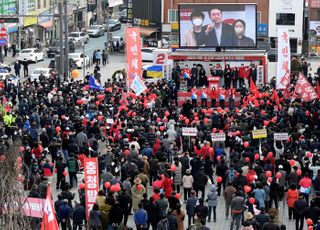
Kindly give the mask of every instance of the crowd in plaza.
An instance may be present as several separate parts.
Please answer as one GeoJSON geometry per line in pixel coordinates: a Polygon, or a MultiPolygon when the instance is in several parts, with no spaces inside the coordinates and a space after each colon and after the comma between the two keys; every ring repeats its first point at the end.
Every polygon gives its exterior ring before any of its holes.
{"type": "MultiPolygon", "coordinates": [[[[91,89],[86,81],[62,81],[52,78],[37,82],[26,81],[18,88],[8,81],[3,91],[3,112],[11,119],[5,119],[5,128],[1,130],[3,142],[21,131],[21,152],[23,159],[25,189],[29,190],[29,197],[46,198],[47,185],[53,176],[57,179],[54,185],[58,192],[58,200],[54,200],[55,213],[62,229],[84,229],[85,225],[92,229],[157,229],[161,230],[206,229],[215,229],[219,206],[218,197],[223,196],[225,204],[224,217],[230,220],[230,229],[257,230],[287,229],[280,219],[279,201],[285,200],[289,219],[295,219],[297,230],[301,230],[308,225],[308,230],[317,229],[320,212],[320,170],[320,138],[319,125],[320,105],[318,100],[307,102],[275,90],[273,84],[266,84],[260,87],[258,92],[242,91],[239,104],[222,107],[210,107],[202,106],[191,98],[178,108],[175,90],[177,79],[171,83],[164,81],[148,84],[145,93],[138,95],[126,91],[124,79],[115,81],[109,80],[104,84],[103,91],[91,89]],[[100,188],[95,203],[86,221],[85,183],[77,179],[83,168],[85,157],[94,157],[98,159],[100,188]],[[252,130],[267,129],[267,138],[252,139],[252,130]],[[226,133],[226,140],[218,143],[212,141],[212,133],[226,133]],[[183,136],[183,127],[195,127],[197,131],[194,137],[183,136]],[[274,133],[288,133],[288,139],[280,141],[274,139],[274,133]],[[132,214],[135,226],[127,224],[132,214]]],[[[0,155],[6,155],[3,147],[0,155]]]]}

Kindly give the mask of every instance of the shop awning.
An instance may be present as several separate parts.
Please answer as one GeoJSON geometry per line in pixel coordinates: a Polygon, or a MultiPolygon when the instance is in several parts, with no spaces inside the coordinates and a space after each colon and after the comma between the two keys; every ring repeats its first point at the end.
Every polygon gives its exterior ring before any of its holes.
{"type": "Polygon", "coordinates": [[[46,29],[52,27],[53,23],[52,24],[52,20],[48,21],[42,23],[40,23],[38,24],[46,29]]]}
{"type": "Polygon", "coordinates": [[[149,36],[154,33],[157,32],[158,29],[156,28],[152,28],[140,27],[140,34],[144,36],[149,36]]]}

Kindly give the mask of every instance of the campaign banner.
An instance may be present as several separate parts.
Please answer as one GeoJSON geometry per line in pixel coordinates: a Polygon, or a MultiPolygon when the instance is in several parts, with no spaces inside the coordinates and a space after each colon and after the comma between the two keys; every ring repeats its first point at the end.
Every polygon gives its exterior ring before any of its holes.
{"type": "Polygon", "coordinates": [[[126,31],[126,46],[127,66],[127,86],[130,87],[132,82],[135,78],[137,75],[140,79],[142,72],[142,65],[141,52],[140,29],[138,28],[127,28],[126,31]]]}
{"type": "Polygon", "coordinates": [[[302,100],[307,102],[312,101],[319,98],[319,96],[318,94],[313,87],[308,81],[300,72],[298,80],[295,86],[294,97],[295,98],[301,98],[302,100]]]}
{"type": "Polygon", "coordinates": [[[193,127],[182,127],[182,136],[197,136],[197,128],[193,127]]]}
{"type": "Polygon", "coordinates": [[[130,86],[130,88],[134,91],[137,96],[138,96],[146,90],[147,88],[143,81],[142,80],[139,76],[136,76],[132,82],[130,86]]]}
{"type": "Polygon", "coordinates": [[[261,129],[257,130],[253,130],[252,132],[252,135],[253,139],[257,139],[266,138],[267,136],[267,130],[265,129],[261,129]]]}
{"type": "Polygon", "coordinates": [[[277,70],[276,85],[277,89],[285,89],[287,85],[288,81],[283,81],[283,78],[287,78],[287,75],[290,74],[291,68],[291,62],[290,41],[289,34],[288,32],[288,28],[278,28],[278,55],[277,70]]]}
{"type": "Polygon", "coordinates": [[[274,140],[281,140],[279,141],[286,140],[284,141],[288,140],[289,136],[288,133],[274,133],[274,140]]]}
{"type": "Polygon", "coordinates": [[[85,189],[86,201],[86,214],[88,220],[90,211],[95,203],[96,197],[98,193],[99,188],[98,169],[98,162],[97,158],[85,158],[84,161],[85,184],[86,185],[85,189]]]}
{"type": "Polygon", "coordinates": [[[221,142],[226,141],[226,134],[224,133],[212,133],[211,136],[213,142],[221,142]]]}

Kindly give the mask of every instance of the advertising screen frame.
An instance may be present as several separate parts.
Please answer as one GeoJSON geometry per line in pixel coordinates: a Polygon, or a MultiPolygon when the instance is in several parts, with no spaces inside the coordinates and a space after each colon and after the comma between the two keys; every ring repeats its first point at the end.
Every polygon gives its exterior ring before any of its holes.
{"type": "Polygon", "coordinates": [[[189,5],[192,6],[206,5],[219,6],[219,5],[230,6],[235,5],[235,3],[221,3],[217,2],[219,3],[179,3],[178,6],[178,20],[179,30],[178,35],[179,39],[178,43],[178,47],[184,49],[194,49],[215,48],[228,49],[232,48],[239,49],[248,49],[257,48],[257,40],[258,42],[257,35],[257,30],[258,26],[257,17],[257,3],[236,3],[236,5],[244,5],[242,6],[250,5],[255,7],[255,29],[254,33],[255,35],[254,46],[207,46],[209,45],[203,46],[182,46],[181,43],[182,32],[181,29],[181,7],[184,7],[189,5]]]}

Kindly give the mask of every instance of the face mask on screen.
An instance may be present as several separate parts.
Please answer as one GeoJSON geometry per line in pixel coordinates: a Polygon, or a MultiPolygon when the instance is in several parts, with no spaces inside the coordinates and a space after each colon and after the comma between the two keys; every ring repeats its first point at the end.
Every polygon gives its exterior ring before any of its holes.
{"type": "Polygon", "coordinates": [[[201,26],[203,22],[203,20],[199,18],[194,18],[196,19],[192,19],[194,20],[192,21],[195,26],[201,26]]]}

